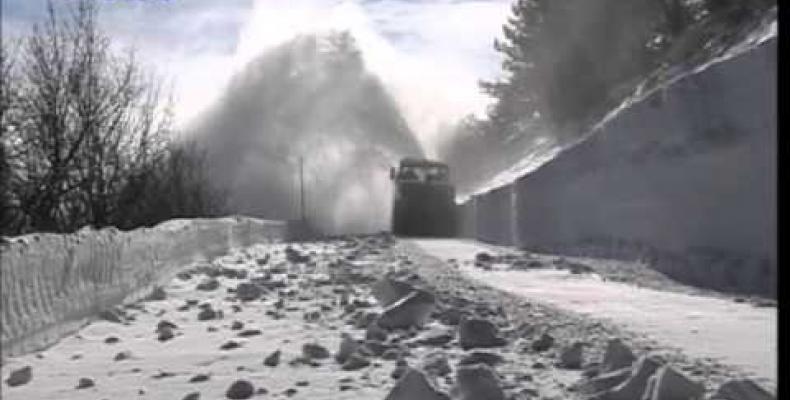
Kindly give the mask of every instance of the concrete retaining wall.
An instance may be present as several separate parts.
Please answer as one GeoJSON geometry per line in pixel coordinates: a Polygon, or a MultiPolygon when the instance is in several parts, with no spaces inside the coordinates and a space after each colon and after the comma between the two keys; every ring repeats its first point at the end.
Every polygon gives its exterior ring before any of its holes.
{"type": "Polygon", "coordinates": [[[584,140],[514,183],[476,197],[476,238],[505,245],[515,243],[524,248],[645,259],[655,267],[684,282],[719,289],[776,296],[777,83],[776,39],[772,38],[743,53],[682,78],[613,115],[584,140]],[[504,194],[509,191],[515,192],[515,205],[508,210],[504,194]]]}
{"type": "Polygon", "coordinates": [[[513,206],[514,194],[513,188],[509,185],[496,189],[477,199],[477,206],[475,211],[476,231],[476,238],[484,242],[508,245],[512,245],[516,244],[514,235],[516,218],[514,214],[515,210],[513,206]]]}
{"type": "Polygon", "coordinates": [[[73,234],[34,234],[9,238],[8,243],[0,245],[0,343],[4,357],[31,351],[52,344],[65,334],[81,326],[92,316],[104,309],[125,302],[138,300],[148,294],[154,286],[172,278],[179,268],[199,259],[210,259],[227,253],[229,249],[282,239],[286,233],[285,223],[236,217],[215,219],[172,220],[153,227],[124,232],[113,229],[92,230],[85,229],[73,234]]]}
{"type": "Polygon", "coordinates": [[[476,232],[476,201],[473,199],[462,204],[458,205],[457,212],[459,224],[458,225],[458,236],[464,238],[475,238],[476,232]]]}

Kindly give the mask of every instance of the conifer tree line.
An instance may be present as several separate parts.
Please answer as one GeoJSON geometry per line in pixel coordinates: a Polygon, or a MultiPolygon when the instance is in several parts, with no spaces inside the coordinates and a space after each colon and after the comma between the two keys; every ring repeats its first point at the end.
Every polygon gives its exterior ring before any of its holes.
{"type": "Polygon", "coordinates": [[[709,59],[755,25],[768,13],[775,12],[776,0],[514,0],[509,17],[503,26],[501,38],[495,40],[494,47],[503,60],[501,78],[480,83],[481,90],[492,97],[493,102],[484,118],[468,117],[453,127],[453,134],[440,153],[461,180],[472,180],[486,162],[480,157],[503,153],[511,140],[549,133],[560,142],[572,139],[597,121],[647,81],[661,81],[662,73],[676,66],[690,66],[709,59]]]}
{"type": "Polygon", "coordinates": [[[170,101],[162,88],[161,79],[144,67],[132,50],[121,52],[114,50],[110,38],[98,26],[98,8],[95,0],[80,0],[67,7],[58,7],[48,1],[46,18],[36,23],[29,33],[15,40],[3,39],[0,54],[0,235],[13,235],[31,232],[72,232],[85,226],[129,228],[149,226],[170,218],[215,215],[223,211],[223,195],[209,184],[204,153],[195,144],[179,140],[174,128],[170,101]]]}

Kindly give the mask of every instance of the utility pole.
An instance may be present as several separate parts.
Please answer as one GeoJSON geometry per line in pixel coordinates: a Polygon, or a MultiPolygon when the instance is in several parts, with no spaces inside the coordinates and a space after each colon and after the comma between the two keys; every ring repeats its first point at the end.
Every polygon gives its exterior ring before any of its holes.
{"type": "Polygon", "coordinates": [[[304,160],[301,155],[299,158],[299,164],[300,186],[300,214],[302,223],[306,222],[305,205],[305,198],[304,177],[304,173],[303,169],[304,164],[304,160]]]}

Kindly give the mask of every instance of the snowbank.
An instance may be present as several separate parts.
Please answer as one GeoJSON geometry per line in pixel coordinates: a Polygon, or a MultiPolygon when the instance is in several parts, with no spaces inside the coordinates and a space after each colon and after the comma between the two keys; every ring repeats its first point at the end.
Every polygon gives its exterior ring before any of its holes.
{"type": "Polygon", "coordinates": [[[776,34],[750,47],[676,79],[668,86],[648,94],[614,112],[582,140],[533,171],[500,188],[473,197],[476,228],[475,237],[493,243],[518,245],[539,250],[596,251],[598,255],[648,257],[654,266],[683,282],[719,289],[776,296],[776,198],[777,83],[776,34]],[[504,197],[507,192],[514,193],[511,208],[504,197]]]}
{"type": "MultiPolygon", "coordinates": [[[[773,307],[755,307],[748,303],[736,303],[729,299],[651,289],[603,279],[597,274],[572,274],[567,271],[550,268],[536,268],[531,270],[483,269],[475,267],[473,263],[478,252],[486,252],[493,255],[508,254],[508,249],[469,240],[417,239],[410,241],[428,254],[443,260],[456,259],[462,273],[475,280],[516,295],[604,321],[612,322],[657,342],[660,348],[680,349],[683,354],[699,359],[711,359],[718,363],[735,367],[748,378],[755,379],[773,392],[777,382],[777,309],[773,307]]],[[[604,260],[584,259],[584,263],[597,269],[604,260]]],[[[545,262],[554,257],[539,255],[534,259],[545,262]]]]}
{"type": "Polygon", "coordinates": [[[278,240],[285,236],[285,223],[236,217],[216,219],[172,220],[153,227],[124,232],[112,228],[99,230],[84,229],[74,234],[34,234],[10,238],[9,243],[0,246],[0,338],[4,356],[16,355],[51,344],[67,333],[83,325],[87,319],[103,309],[128,301],[134,301],[148,294],[153,286],[169,280],[179,267],[201,258],[209,259],[226,253],[230,248],[278,240]]]}

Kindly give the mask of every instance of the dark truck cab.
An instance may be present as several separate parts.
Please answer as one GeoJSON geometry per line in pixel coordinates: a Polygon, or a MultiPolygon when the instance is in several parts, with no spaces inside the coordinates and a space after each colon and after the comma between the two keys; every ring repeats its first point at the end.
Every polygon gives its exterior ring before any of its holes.
{"type": "Polygon", "coordinates": [[[456,235],[456,219],[455,190],[450,181],[449,168],[446,164],[430,160],[411,158],[405,158],[400,161],[399,167],[390,169],[390,177],[394,184],[394,194],[392,214],[392,232],[397,235],[406,236],[435,236],[452,237],[456,235]]]}

